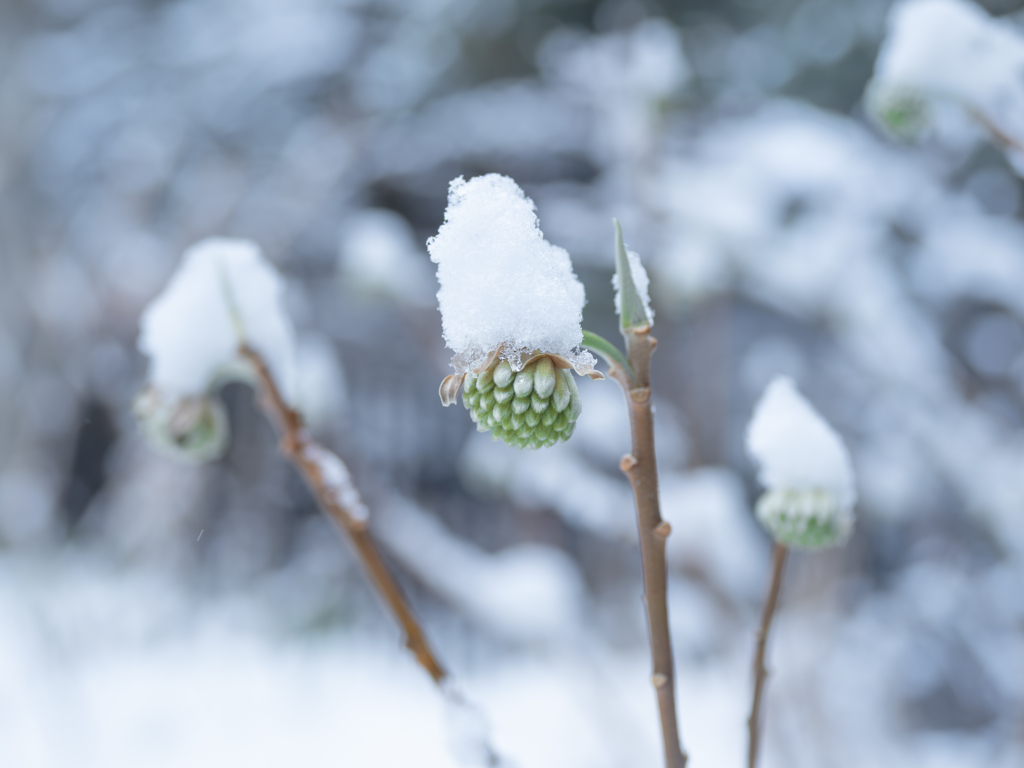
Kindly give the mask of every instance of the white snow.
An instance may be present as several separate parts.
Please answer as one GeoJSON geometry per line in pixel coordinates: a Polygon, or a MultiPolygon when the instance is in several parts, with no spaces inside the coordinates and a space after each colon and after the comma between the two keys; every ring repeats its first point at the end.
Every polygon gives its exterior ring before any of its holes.
{"type": "Polygon", "coordinates": [[[303,451],[303,458],[317,466],[324,489],[333,495],[336,503],[358,523],[365,523],[369,518],[369,511],[359,495],[346,466],[334,453],[317,444],[308,444],[303,451]]]}
{"type": "Polygon", "coordinates": [[[163,292],[150,303],[140,319],[139,349],[150,358],[150,383],[168,398],[200,395],[208,391],[218,377],[240,361],[238,350],[242,342],[249,345],[263,356],[286,400],[294,401],[294,332],[282,306],[285,283],[253,242],[218,238],[201,241],[187,250],[163,292]]]}
{"type": "Polygon", "coordinates": [[[889,18],[888,35],[878,57],[869,99],[901,92],[927,98],[931,107],[951,104],[982,116],[1008,135],[1024,138],[1024,36],[1007,23],[992,18],[977,4],[963,0],[909,0],[894,7],[889,18]]]}
{"type": "Polygon", "coordinates": [[[840,437],[822,418],[799,392],[792,381],[785,377],[778,377],[770,383],[755,409],[747,434],[747,450],[760,466],[759,479],[768,490],[822,490],[830,492],[842,508],[851,509],[856,500],[851,462],[847,451],[840,437]]]}
{"type": "Polygon", "coordinates": [[[566,554],[553,547],[537,544],[520,544],[491,554],[454,535],[439,521],[420,508],[411,500],[395,495],[380,510],[377,533],[386,547],[408,570],[480,626],[499,636],[520,644],[542,645],[579,634],[583,619],[586,587],[576,565],[566,554]]]}
{"type": "Polygon", "coordinates": [[[469,768],[484,768],[493,767],[498,756],[491,744],[489,723],[483,712],[469,700],[465,696],[449,679],[444,685],[445,719],[447,727],[449,748],[452,754],[460,764],[469,768]]]}
{"type": "MultiPolygon", "coordinates": [[[[630,269],[635,288],[647,317],[653,326],[654,313],[650,305],[649,288],[650,280],[645,268],[642,264],[638,253],[627,249],[627,256],[630,269]]],[[[617,272],[612,278],[612,283],[615,290],[614,302],[617,315],[622,316],[621,289],[619,283],[619,276],[617,272]]]]}
{"type": "Polygon", "coordinates": [[[594,364],[590,353],[576,351],[582,340],[581,309],[585,302],[584,288],[575,275],[567,251],[547,242],[540,230],[534,204],[512,179],[494,173],[467,181],[460,177],[451,182],[444,225],[427,243],[432,260],[438,264],[439,300],[446,343],[456,354],[452,364],[459,372],[469,370],[484,360],[489,353],[502,347],[501,355],[518,370],[519,355],[536,350],[561,355],[574,362],[594,364]]]}

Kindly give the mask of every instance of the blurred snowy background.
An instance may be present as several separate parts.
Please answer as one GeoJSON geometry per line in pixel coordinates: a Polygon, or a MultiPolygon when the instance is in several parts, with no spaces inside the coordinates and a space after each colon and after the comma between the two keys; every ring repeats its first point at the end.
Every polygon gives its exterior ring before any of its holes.
{"type": "MultiPolygon", "coordinates": [[[[789,374],[850,444],[859,480],[858,529],[846,549],[792,558],[772,650],[764,766],[1021,766],[1024,754],[1024,188],[998,147],[972,140],[896,145],[865,118],[864,95],[890,10],[886,0],[416,0],[3,0],[0,4],[0,741],[4,766],[451,766],[440,699],[403,650],[344,543],[320,516],[243,386],[225,389],[234,438],[226,459],[201,469],[174,465],[145,446],[129,412],[146,370],[135,348],[138,315],[191,243],[210,234],[254,238],[289,280],[289,308],[301,334],[301,400],[315,431],[347,460],[374,513],[374,526],[442,655],[490,718],[497,747],[519,767],[657,766],[660,756],[650,684],[631,496],[616,464],[629,441],[621,395],[613,384],[581,382],[584,410],[572,441],[541,453],[516,452],[475,433],[464,411],[442,409],[436,388],[448,370],[424,240],[441,224],[449,179],[494,171],[512,175],[536,202],[547,239],[568,249],[589,292],[584,325],[612,339],[612,215],[650,269],[660,345],[654,367],[664,514],[672,522],[670,594],[683,734],[696,768],[741,765],[754,627],[764,591],[769,544],[749,510],[758,490],[742,442],[752,403],[773,374],[789,374]]],[[[986,0],[986,10],[1017,24],[1018,0],[986,0]]]]}

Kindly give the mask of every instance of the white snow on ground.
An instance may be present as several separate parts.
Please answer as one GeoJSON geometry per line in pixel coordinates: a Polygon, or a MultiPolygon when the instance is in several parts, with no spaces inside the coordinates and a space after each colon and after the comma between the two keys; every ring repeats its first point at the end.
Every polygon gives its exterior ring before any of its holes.
{"type": "MultiPolygon", "coordinates": [[[[0,732],[5,768],[170,768],[316,766],[455,768],[444,697],[398,643],[397,632],[374,631],[357,621],[307,633],[289,630],[259,586],[218,597],[200,597],[154,571],[115,569],[107,561],[66,553],[56,558],[0,557],[0,732]]],[[[796,558],[770,651],[772,673],[767,702],[765,768],[818,764],[828,754],[839,768],[974,765],[1002,768],[1019,764],[1019,752],[1009,743],[994,752],[991,734],[960,733],[954,762],[941,733],[899,739],[899,724],[885,706],[896,676],[925,676],[933,663],[917,644],[954,617],[958,631],[998,653],[1003,675],[1017,681],[1024,666],[1024,646],[1012,621],[994,625],[986,601],[1002,600],[1024,616],[1015,575],[995,568],[978,583],[973,575],[934,569],[911,574],[858,606],[853,614],[826,589],[815,568],[826,560],[796,558]],[[799,596],[813,581],[819,599],[803,604],[799,596]]],[[[495,748],[512,765],[522,768],[624,768],[659,764],[660,745],[645,642],[614,649],[602,645],[597,631],[542,651],[490,650],[467,666],[454,635],[439,633],[435,614],[423,619],[464,690],[490,724],[495,748]]],[[[696,656],[677,643],[678,696],[682,734],[695,766],[742,765],[754,613],[696,656]]],[[[674,627],[708,628],[709,615],[688,598],[673,604],[692,609],[674,616],[674,627]]]]}

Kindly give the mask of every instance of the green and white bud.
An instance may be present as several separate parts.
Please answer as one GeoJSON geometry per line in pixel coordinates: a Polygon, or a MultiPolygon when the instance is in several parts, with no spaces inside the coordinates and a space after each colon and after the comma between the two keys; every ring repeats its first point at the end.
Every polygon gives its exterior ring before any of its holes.
{"type": "Polygon", "coordinates": [[[463,401],[479,431],[490,431],[493,437],[520,448],[542,448],[570,438],[581,411],[580,399],[571,368],[559,368],[550,355],[540,355],[529,361],[520,372],[514,372],[508,362],[495,360],[480,375],[468,374],[464,379],[463,401]]]}
{"type": "Polygon", "coordinates": [[[931,111],[928,99],[924,93],[914,89],[875,82],[870,85],[864,98],[869,113],[877,124],[892,137],[904,141],[914,141],[920,139],[927,131],[931,123],[931,111]]]}
{"type": "Polygon", "coordinates": [[[197,464],[213,461],[223,456],[229,441],[229,425],[225,409],[220,400],[206,396],[167,400],[153,387],[145,389],[136,399],[133,408],[134,415],[148,441],[158,451],[172,458],[186,463],[197,464]]]}
{"type": "Polygon", "coordinates": [[[777,543],[792,547],[815,549],[842,545],[848,538],[854,525],[856,493],[851,460],[842,439],[801,394],[792,381],[784,377],[776,377],[769,385],[757,405],[747,433],[747,450],[759,466],[759,478],[766,489],[756,505],[757,518],[777,543]]]}
{"type": "Polygon", "coordinates": [[[819,549],[844,545],[853,529],[854,517],[852,510],[842,506],[831,492],[823,489],[776,489],[763,494],[757,502],[756,513],[758,519],[775,541],[790,547],[805,549],[819,549]]]}

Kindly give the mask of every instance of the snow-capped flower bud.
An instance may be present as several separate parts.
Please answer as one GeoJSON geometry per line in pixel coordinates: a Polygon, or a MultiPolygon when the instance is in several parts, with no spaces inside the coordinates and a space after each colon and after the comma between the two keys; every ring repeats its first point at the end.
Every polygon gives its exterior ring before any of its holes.
{"type": "Polygon", "coordinates": [[[597,379],[604,377],[594,369],[595,358],[582,348],[581,309],[585,300],[583,286],[575,276],[567,253],[543,239],[532,202],[511,179],[493,174],[466,181],[460,177],[451,183],[445,223],[427,245],[432,259],[438,264],[439,298],[446,343],[456,353],[451,364],[457,371],[442,382],[440,393],[444,406],[455,403],[460,387],[465,386],[464,402],[480,429],[519,447],[539,447],[569,438],[579,415],[579,399],[571,371],[597,379]]]}
{"type": "Polygon", "coordinates": [[[747,450],[760,466],[759,479],[767,489],[756,505],[757,518],[778,543],[793,547],[815,549],[844,544],[853,528],[856,495],[850,458],[841,439],[802,396],[789,378],[779,377],[771,382],[757,405],[747,433],[747,450]]]}
{"type": "Polygon", "coordinates": [[[229,433],[228,419],[223,404],[217,399],[205,396],[199,397],[167,398],[150,386],[137,397],[132,409],[144,435],[155,449],[172,458],[189,463],[203,463],[215,460],[223,456],[228,443],[229,433]]]}

